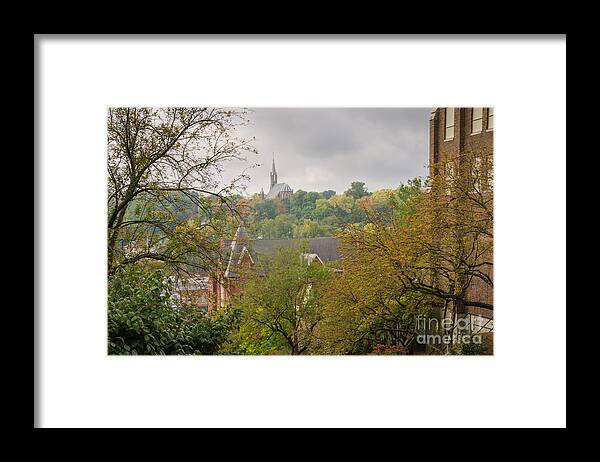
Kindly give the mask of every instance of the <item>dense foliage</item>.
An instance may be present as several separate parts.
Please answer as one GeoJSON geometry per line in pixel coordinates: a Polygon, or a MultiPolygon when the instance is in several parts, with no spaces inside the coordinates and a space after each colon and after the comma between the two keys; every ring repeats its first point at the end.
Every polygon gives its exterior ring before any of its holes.
{"type": "Polygon", "coordinates": [[[245,275],[244,289],[233,305],[242,308],[243,314],[242,323],[238,337],[240,351],[249,354],[285,353],[294,355],[306,353],[315,340],[315,329],[323,318],[323,300],[321,293],[326,283],[332,275],[332,270],[319,264],[311,264],[305,255],[307,248],[300,247],[278,248],[274,255],[263,259],[245,275]]]}
{"type": "Polygon", "coordinates": [[[344,194],[337,194],[331,190],[320,192],[298,190],[294,192],[289,200],[270,199],[262,200],[257,194],[246,203],[244,213],[248,227],[253,237],[267,239],[304,238],[334,236],[351,224],[364,225],[367,221],[368,212],[375,212],[383,216],[392,216],[399,203],[405,202],[407,197],[421,190],[423,185],[418,177],[394,189],[382,189],[372,193],[368,192],[363,182],[352,182],[350,187],[344,194]]]}
{"type": "Polygon", "coordinates": [[[208,268],[214,265],[214,244],[220,237],[223,212],[232,210],[231,198],[238,186],[248,176],[241,174],[225,184],[220,178],[224,163],[245,158],[245,154],[255,152],[248,140],[236,138],[236,129],[247,123],[246,111],[223,108],[142,108],[109,108],[107,115],[107,144],[108,152],[107,175],[108,195],[107,199],[108,263],[109,275],[122,266],[148,261],[161,262],[177,268],[192,264],[199,268],[208,268]],[[181,228],[181,224],[193,217],[197,219],[193,227],[181,228]]]}
{"type": "Polygon", "coordinates": [[[173,295],[169,281],[161,271],[149,269],[139,265],[129,265],[116,271],[109,279],[108,314],[108,353],[119,355],[150,355],[215,354],[227,340],[239,317],[239,312],[233,311],[224,312],[213,318],[203,314],[195,308],[179,303],[173,295]]]}
{"type": "MultiPolygon", "coordinates": [[[[365,352],[365,338],[369,347],[376,341],[388,346],[395,345],[408,354],[415,346],[414,342],[419,333],[417,318],[434,317],[453,321],[438,328],[438,333],[450,337],[460,334],[456,315],[464,312],[464,306],[493,310],[491,300],[484,295],[492,290],[493,216],[493,175],[492,158],[484,153],[464,153],[459,170],[451,161],[438,167],[447,174],[435,176],[427,190],[417,192],[400,188],[405,194],[388,196],[393,205],[391,213],[376,206],[367,211],[366,224],[349,226],[340,234],[343,268],[342,276],[329,288],[327,305],[332,313],[322,327],[327,333],[323,348],[327,352],[365,352]]],[[[431,348],[430,353],[451,354],[483,354],[488,348],[471,344],[453,348],[442,344],[431,348]]]]}

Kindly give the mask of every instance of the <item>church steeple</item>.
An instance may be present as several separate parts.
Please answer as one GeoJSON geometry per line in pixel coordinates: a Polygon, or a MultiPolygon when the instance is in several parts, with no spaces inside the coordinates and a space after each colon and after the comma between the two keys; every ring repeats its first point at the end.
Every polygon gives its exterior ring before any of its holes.
{"type": "Polygon", "coordinates": [[[270,185],[271,189],[276,183],[277,185],[277,174],[275,166],[274,154],[273,152],[272,170],[270,174],[270,185]]]}
{"type": "Polygon", "coordinates": [[[293,194],[293,190],[291,188],[288,184],[283,182],[279,184],[278,180],[277,173],[275,165],[274,153],[273,152],[272,169],[270,175],[270,187],[269,191],[265,197],[265,199],[272,199],[289,200],[293,194]]]}

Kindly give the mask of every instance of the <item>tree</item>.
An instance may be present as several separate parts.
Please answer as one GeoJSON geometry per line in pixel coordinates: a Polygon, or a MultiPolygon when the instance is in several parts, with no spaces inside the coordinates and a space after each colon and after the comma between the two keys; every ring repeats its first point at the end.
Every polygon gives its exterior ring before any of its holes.
{"type": "Polygon", "coordinates": [[[424,195],[416,205],[414,214],[410,217],[403,240],[410,251],[406,253],[403,270],[406,274],[406,282],[414,288],[437,297],[445,305],[450,305],[452,310],[466,306],[471,306],[493,310],[493,304],[478,298],[480,296],[469,289],[476,283],[492,288],[493,218],[493,158],[485,152],[467,152],[462,154],[460,159],[451,159],[436,166],[439,173],[431,179],[429,193],[424,195]]]}
{"type": "MultiPolygon", "coordinates": [[[[423,184],[421,179],[417,177],[408,181],[406,185],[401,183],[397,189],[380,189],[356,201],[357,207],[365,213],[374,216],[379,220],[390,224],[393,217],[399,218],[414,213],[414,198],[423,191],[423,184]]],[[[355,221],[362,221],[367,218],[363,215],[360,220],[355,221]]]]}
{"type": "Polygon", "coordinates": [[[332,236],[332,229],[329,225],[321,224],[317,221],[308,219],[305,219],[298,223],[293,226],[293,238],[307,238],[328,236],[332,236]]]}
{"type": "MultiPolygon", "coordinates": [[[[391,219],[382,217],[372,212],[367,214],[368,225],[348,227],[340,237],[344,268],[349,268],[348,274],[358,269],[357,280],[347,282],[348,288],[359,282],[367,294],[370,287],[384,287],[392,281],[394,298],[401,306],[406,300],[438,309],[442,319],[455,320],[458,313],[464,313],[465,307],[493,310],[493,305],[487,296],[493,288],[492,274],[493,230],[493,159],[485,153],[465,153],[459,158],[436,165],[437,172],[430,180],[428,192],[419,192],[419,182],[400,189],[391,219]],[[385,281],[369,280],[369,264],[377,264],[377,272],[386,276],[385,281]]],[[[443,333],[452,335],[456,323],[443,333]]],[[[378,297],[386,292],[377,290],[378,297]]]]}
{"type": "Polygon", "coordinates": [[[322,198],[326,200],[335,195],[336,195],[336,191],[332,190],[327,190],[322,192],[321,191],[320,195],[322,198]]]}
{"type": "Polygon", "coordinates": [[[414,341],[418,333],[417,318],[429,314],[432,301],[431,297],[407,289],[403,282],[398,279],[395,263],[399,248],[395,246],[399,237],[392,224],[395,217],[398,226],[406,220],[406,216],[413,210],[412,203],[418,201],[423,191],[417,188],[412,190],[412,196],[406,196],[403,201],[397,200],[394,190],[384,190],[373,197],[365,196],[357,201],[365,210],[366,224],[356,224],[349,226],[339,233],[343,272],[335,278],[324,293],[324,319],[317,332],[319,339],[317,350],[325,354],[365,354],[374,351],[391,351],[397,354],[411,354],[415,347],[414,341]]]}
{"type": "Polygon", "coordinates": [[[359,199],[370,194],[365,187],[365,183],[356,181],[357,182],[352,182],[350,187],[344,194],[351,197],[355,199],[359,199]]]}
{"type": "Polygon", "coordinates": [[[254,151],[247,140],[239,139],[234,136],[237,127],[246,123],[245,111],[214,108],[110,108],[107,116],[108,136],[108,270],[111,275],[118,267],[140,261],[151,260],[179,266],[193,264],[199,267],[210,267],[214,261],[216,228],[219,221],[211,219],[223,211],[231,212],[233,208],[227,196],[236,189],[247,176],[240,175],[227,184],[221,184],[217,179],[224,163],[234,159],[241,159],[245,153],[254,151]],[[182,198],[199,208],[198,212],[204,219],[198,221],[194,232],[192,248],[178,245],[168,247],[164,245],[172,239],[172,232],[182,220],[174,201],[182,198]],[[138,213],[132,216],[131,207],[138,207],[138,213]]]}
{"type": "Polygon", "coordinates": [[[363,197],[357,200],[360,208],[366,212],[374,213],[382,217],[385,215],[390,215],[394,207],[394,199],[395,197],[394,190],[388,189],[382,189],[373,192],[371,195],[363,197]]]}
{"type": "Polygon", "coordinates": [[[275,201],[270,199],[267,199],[262,202],[257,203],[254,208],[256,215],[257,220],[274,219],[277,215],[277,205],[275,201]]]}
{"type": "Polygon", "coordinates": [[[274,219],[261,221],[256,230],[259,237],[265,239],[284,239],[293,237],[293,230],[296,223],[296,219],[294,216],[287,214],[277,215],[274,219]]]}
{"type": "Polygon", "coordinates": [[[188,306],[178,301],[173,295],[169,281],[162,271],[149,268],[140,263],[119,267],[109,279],[108,316],[108,353],[118,355],[166,355],[189,354],[215,354],[227,341],[239,318],[240,313],[235,311],[221,312],[214,318],[202,314],[196,307],[188,306]]]}
{"type": "Polygon", "coordinates": [[[392,347],[395,354],[412,354],[415,350],[415,340],[419,332],[418,318],[426,316],[430,313],[430,299],[406,291],[394,276],[393,270],[387,261],[374,260],[372,253],[366,252],[362,248],[354,252],[347,247],[342,260],[343,272],[337,275],[323,292],[323,320],[319,325],[316,332],[317,341],[313,347],[314,352],[320,354],[368,354],[380,348],[392,347]]]}
{"type": "Polygon", "coordinates": [[[401,183],[395,191],[397,196],[400,201],[405,202],[411,199],[414,195],[419,193],[424,187],[423,181],[420,177],[416,177],[408,180],[406,184],[401,183]]]}
{"type": "Polygon", "coordinates": [[[313,218],[316,202],[319,198],[319,194],[315,192],[306,192],[302,190],[297,190],[292,196],[290,203],[290,212],[300,219],[309,218],[313,218]]]}
{"type": "MultiPolygon", "coordinates": [[[[411,240],[413,248],[427,259],[427,264],[410,264],[416,260],[414,253],[406,266],[407,274],[421,272],[423,267],[430,266],[429,275],[412,278],[412,286],[423,293],[427,293],[437,298],[442,318],[456,321],[459,315],[466,313],[467,307],[492,313],[493,309],[493,162],[492,155],[483,150],[463,153],[457,158],[451,158],[434,166],[437,172],[431,180],[431,191],[417,207],[419,219],[414,221],[411,233],[406,237],[411,240]]],[[[455,321],[445,332],[452,335],[459,327],[455,321]]]]}
{"type": "Polygon", "coordinates": [[[305,201],[306,203],[306,197],[307,193],[302,190],[296,190],[292,195],[290,202],[290,212],[298,218],[302,218],[304,215],[304,210],[306,206],[305,201]]]}
{"type": "Polygon", "coordinates": [[[245,275],[245,286],[236,303],[244,312],[240,332],[242,346],[248,344],[269,345],[276,348],[283,346],[286,350],[275,350],[276,353],[285,353],[294,355],[305,354],[313,342],[315,329],[322,318],[321,291],[331,272],[317,261],[311,262],[303,255],[306,251],[306,247],[278,248],[274,256],[264,258],[245,275]]]}
{"type": "Polygon", "coordinates": [[[317,199],[315,203],[315,209],[314,213],[316,218],[320,220],[330,216],[334,216],[333,215],[334,206],[330,203],[329,199],[317,199]]]}
{"type": "Polygon", "coordinates": [[[333,213],[337,219],[340,224],[350,223],[352,219],[352,214],[354,207],[354,201],[353,197],[345,194],[340,195],[336,195],[330,198],[328,201],[332,208],[333,213]]]}

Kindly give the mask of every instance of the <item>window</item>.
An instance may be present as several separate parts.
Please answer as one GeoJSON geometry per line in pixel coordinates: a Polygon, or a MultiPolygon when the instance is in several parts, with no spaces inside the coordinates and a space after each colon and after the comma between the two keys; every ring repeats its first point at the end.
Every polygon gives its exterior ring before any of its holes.
{"type": "Polygon", "coordinates": [[[483,108],[473,108],[472,111],[472,116],[471,133],[474,134],[481,133],[482,129],[483,117],[483,108]]]}
{"type": "Polygon", "coordinates": [[[452,140],[454,137],[454,108],[445,108],[445,133],[444,140],[452,140]]]}
{"type": "Polygon", "coordinates": [[[488,108],[487,123],[487,130],[493,130],[493,108],[488,108]]]}

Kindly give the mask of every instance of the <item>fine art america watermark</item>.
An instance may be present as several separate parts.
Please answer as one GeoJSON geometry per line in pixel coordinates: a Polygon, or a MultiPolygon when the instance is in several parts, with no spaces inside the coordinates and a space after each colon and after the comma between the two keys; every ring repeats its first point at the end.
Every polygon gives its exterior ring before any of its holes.
{"type": "Polygon", "coordinates": [[[481,329],[474,333],[470,320],[466,317],[460,318],[455,321],[451,319],[444,319],[440,321],[436,318],[426,318],[419,316],[416,320],[416,324],[417,332],[421,332],[416,339],[417,344],[430,345],[470,344],[481,345],[483,340],[481,329]]]}

